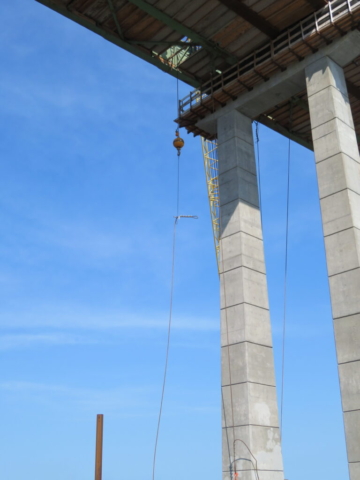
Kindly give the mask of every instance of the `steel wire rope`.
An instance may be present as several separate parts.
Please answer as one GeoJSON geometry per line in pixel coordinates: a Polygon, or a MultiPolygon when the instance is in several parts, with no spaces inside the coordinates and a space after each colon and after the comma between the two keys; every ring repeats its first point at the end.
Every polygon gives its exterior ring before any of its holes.
{"type": "Polygon", "coordinates": [[[223,392],[223,388],[221,385],[221,399],[223,411],[225,428],[226,432],[226,438],[228,450],[229,461],[230,471],[230,475],[231,473],[231,464],[232,466],[231,457],[231,452],[230,447],[228,434],[226,424],[227,426],[226,413],[224,399],[223,392]]]}
{"type": "Polygon", "coordinates": [[[159,436],[162,413],[165,390],[166,384],[168,365],[169,354],[170,348],[171,330],[172,320],[173,300],[174,284],[175,260],[176,236],[176,228],[178,220],[178,216],[175,217],[173,232],[172,257],[171,275],[170,296],[169,318],[168,323],[167,340],[165,360],[165,364],[162,389],[160,405],[157,427],[154,450],[153,463],[152,480],[156,479],[155,478],[155,473],[157,450],[158,440],[159,436]]]}
{"type": "MultiPolygon", "coordinates": [[[[234,439],[234,444],[238,441],[244,444],[254,461],[251,459],[249,460],[251,463],[255,472],[256,476],[256,480],[260,480],[258,471],[257,460],[255,456],[253,454],[251,450],[248,445],[244,441],[240,439],[236,439],[235,441],[234,439]]],[[[236,461],[235,459],[234,461],[236,461]]]]}
{"type": "Polygon", "coordinates": [[[257,174],[258,180],[258,187],[259,203],[259,207],[261,220],[261,224],[263,224],[262,208],[262,204],[261,183],[261,173],[260,156],[260,152],[259,145],[260,141],[259,132],[259,123],[257,120],[255,131],[256,135],[257,155],[257,170],[258,176],[257,174]]]}
{"type": "MultiPolygon", "coordinates": [[[[285,238],[285,248],[284,271],[284,288],[283,311],[282,345],[282,358],[281,381],[281,390],[280,413],[280,437],[282,440],[283,432],[283,418],[284,396],[285,372],[285,362],[286,340],[286,331],[287,309],[287,287],[288,265],[288,254],[289,232],[289,216],[290,194],[290,177],[291,155],[291,140],[289,137],[288,147],[287,170],[287,180],[286,203],[286,215],[285,238]]],[[[292,119],[292,106],[290,112],[290,129],[291,131],[292,119]]]]}
{"type": "MultiPolygon", "coordinates": [[[[171,275],[170,286],[170,295],[169,314],[167,336],[165,363],[161,397],[155,441],[153,460],[152,480],[155,480],[155,473],[158,441],[160,429],[163,405],[166,384],[168,365],[170,346],[172,319],[173,305],[174,283],[175,264],[176,242],[176,229],[178,221],[180,217],[179,213],[180,199],[180,153],[177,154],[177,182],[176,205],[176,214],[174,222],[173,234],[172,249],[171,275]]],[[[177,84],[176,88],[177,92],[177,102],[178,114],[179,112],[179,79],[177,75],[177,84]]]]}

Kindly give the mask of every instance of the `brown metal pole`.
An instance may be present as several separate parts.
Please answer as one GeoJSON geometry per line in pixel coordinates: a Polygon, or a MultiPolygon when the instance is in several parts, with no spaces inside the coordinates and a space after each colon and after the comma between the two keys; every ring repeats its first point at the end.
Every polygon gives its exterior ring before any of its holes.
{"type": "Polygon", "coordinates": [[[102,461],[103,439],[103,414],[98,414],[97,416],[96,429],[96,443],[95,466],[95,480],[102,480],[102,461]]]}

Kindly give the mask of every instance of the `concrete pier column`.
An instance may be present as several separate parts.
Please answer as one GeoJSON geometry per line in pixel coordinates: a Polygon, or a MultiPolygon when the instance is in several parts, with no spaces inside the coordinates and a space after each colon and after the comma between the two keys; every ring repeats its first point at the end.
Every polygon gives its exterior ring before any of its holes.
{"type": "Polygon", "coordinates": [[[222,378],[223,420],[223,480],[284,480],[279,430],[272,343],[261,222],[260,217],[252,127],[250,119],[235,110],[217,119],[219,164],[221,251],[220,269],[221,297],[222,378]]]}
{"type": "Polygon", "coordinates": [[[351,480],[360,480],[360,158],[343,70],[328,57],[324,57],[306,68],[307,86],[318,181],[324,235],[335,333],[348,457],[351,480]]]}

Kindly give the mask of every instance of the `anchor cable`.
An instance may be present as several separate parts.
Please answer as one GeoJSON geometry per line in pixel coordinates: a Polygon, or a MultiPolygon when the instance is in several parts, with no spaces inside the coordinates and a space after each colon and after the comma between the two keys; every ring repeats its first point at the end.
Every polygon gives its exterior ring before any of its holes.
{"type": "Polygon", "coordinates": [[[282,439],[283,429],[283,416],[284,394],[285,366],[286,335],[287,306],[287,287],[288,265],[288,254],[289,232],[289,221],[290,187],[290,177],[291,155],[291,141],[290,138],[288,143],[287,176],[286,208],[285,249],[284,279],[284,294],[283,317],[282,347],[282,363],[281,386],[280,418],[280,434],[282,439]]]}
{"type": "Polygon", "coordinates": [[[260,156],[260,152],[259,145],[260,141],[259,132],[259,123],[257,120],[255,131],[256,136],[257,156],[256,154],[257,159],[258,187],[259,203],[259,207],[261,220],[261,224],[263,223],[262,212],[262,205],[261,184],[261,173],[260,156]]]}

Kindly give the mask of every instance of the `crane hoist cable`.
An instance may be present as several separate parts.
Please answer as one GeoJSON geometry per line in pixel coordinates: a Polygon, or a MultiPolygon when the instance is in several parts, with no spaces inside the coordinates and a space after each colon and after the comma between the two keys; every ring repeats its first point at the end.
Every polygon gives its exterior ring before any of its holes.
{"type": "MultiPolygon", "coordinates": [[[[157,450],[162,414],[164,398],[167,376],[170,346],[171,333],[173,310],[174,283],[176,248],[176,235],[178,222],[182,218],[198,219],[198,217],[194,215],[179,215],[180,207],[180,154],[185,142],[179,135],[179,128],[177,128],[175,133],[176,137],[173,143],[174,146],[177,150],[177,177],[176,181],[177,185],[176,194],[176,214],[174,218],[172,249],[171,274],[170,285],[170,294],[169,311],[166,348],[165,362],[162,387],[160,405],[157,426],[154,449],[152,475],[152,480],[155,480],[155,470],[156,466],[157,450]]],[[[179,80],[177,77],[177,103],[179,106],[179,80]]]]}

